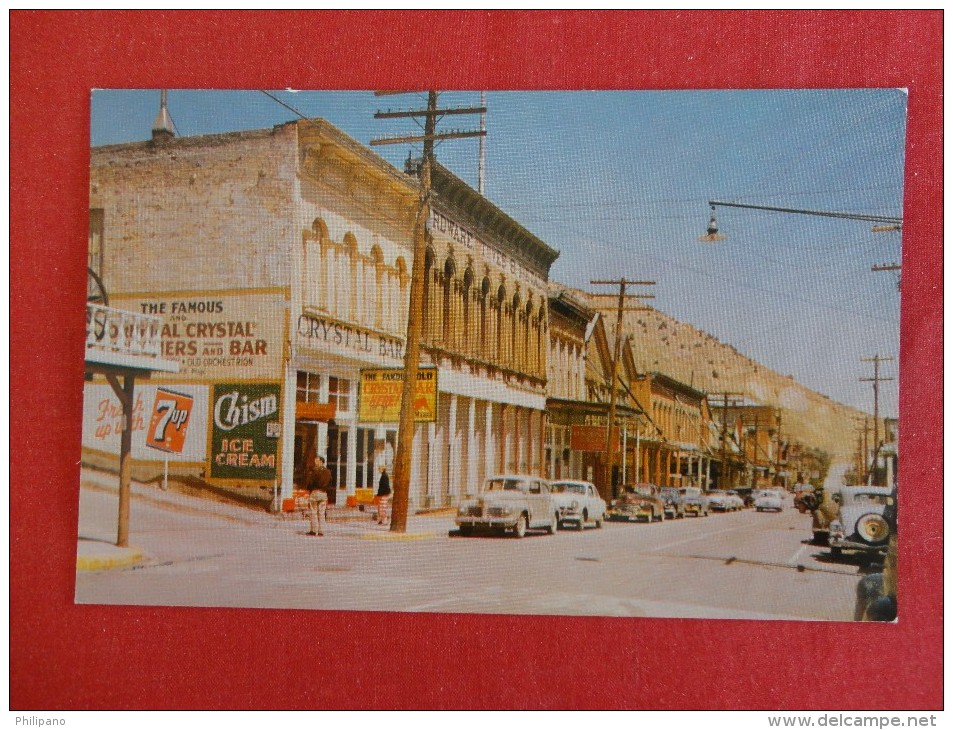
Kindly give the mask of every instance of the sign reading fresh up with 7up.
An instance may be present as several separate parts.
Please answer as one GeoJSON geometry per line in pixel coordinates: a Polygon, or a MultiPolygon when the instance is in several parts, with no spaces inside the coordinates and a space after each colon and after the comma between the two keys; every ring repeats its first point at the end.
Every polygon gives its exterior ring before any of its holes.
{"type": "Polygon", "coordinates": [[[276,478],[278,446],[280,433],[280,412],[281,385],[277,383],[218,383],[212,388],[209,460],[209,478],[233,482],[250,481],[259,482],[271,482],[276,478]]]}

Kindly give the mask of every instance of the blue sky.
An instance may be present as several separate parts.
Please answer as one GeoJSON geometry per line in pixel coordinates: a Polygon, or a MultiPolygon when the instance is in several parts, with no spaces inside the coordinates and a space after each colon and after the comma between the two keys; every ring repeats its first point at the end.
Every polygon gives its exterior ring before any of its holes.
{"type": "MultiPolygon", "coordinates": [[[[839,401],[872,412],[872,386],[859,378],[872,376],[872,366],[860,358],[899,355],[899,299],[896,272],[871,272],[871,265],[900,262],[900,233],[872,233],[869,223],[726,208],[718,209],[718,223],[727,240],[712,245],[697,242],[709,219],[708,199],[791,208],[901,215],[906,94],[894,89],[847,90],[487,92],[486,196],[561,253],[550,274],[553,279],[586,289],[590,279],[624,277],[656,281],[654,306],[713,335],[765,365],[839,401]]],[[[169,91],[169,110],[181,136],[270,127],[297,117],[261,91],[169,91]]],[[[276,96],[308,117],[323,117],[360,141],[412,132],[413,121],[373,119],[377,109],[423,106],[414,95],[377,97],[370,92],[276,92],[276,96]]],[[[96,90],[92,97],[91,137],[93,146],[149,139],[159,103],[158,90],[96,90]]],[[[440,143],[437,159],[476,187],[478,148],[476,139],[440,143]]],[[[881,385],[881,414],[897,415],[897,379],[881,385]]],[[[478,92],[442,94],[440,106],[477,105],[478,92]]],[[[375,147],[378,153],[400,167],[411,146],[375,147]]],[[[477,117],[450,117],[440,128],[477,128],[477,117]]],[[[897,360],[882,366],[881,375],[897,378],[897,360]]]]}

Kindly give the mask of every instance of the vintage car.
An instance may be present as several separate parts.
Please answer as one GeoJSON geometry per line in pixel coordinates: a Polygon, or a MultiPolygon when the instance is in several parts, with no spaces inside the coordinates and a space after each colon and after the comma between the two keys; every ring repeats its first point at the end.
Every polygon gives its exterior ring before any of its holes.
{"type": "Polygon", "coordinates": [[[782,512],[784,507],[783,496],[781,490],[762,490],[755,495],[754,506],[758,512],[771,511],[782,512]]]}
{"type": "Polygon", "coordinates": [[[726,512],[740,510],[743,506],[743,501],[737,495],[724,490],[711,490],[708,494],[709,509],[712,511],[726,512]]]}
{"type": "Polygon", "coordinates": [[[551,483],[551,494],[556,506],[558,523],[560,529],[572,523],[580,530],[584,529],[587,522],[592,521],[596,528],[601,528],[605,518],[606,506],[605,502],[599,495],[594,485],[590,482],[570,480],[560,480],[551,483]]]}
{"type": "Polygon", "coordinates": [[[890,526],[883,513],[891,497],[891,487],[865,486],[848,487],[844,486],[834,493],[833,498],[838,506],[837,516],[830,522],[828,542],[832,556],[839,556],[844,551],[853,551],[875,555],[885,554],[890,533],[890,526]]]}
{"type": "Polygon", "coordinates": [[[659,489],[656,485],[648,483],[638,483],[640,484],[624,486],[622,493],[617,499],[613,500],[607,512],[607,519],[615,520],[638,521],[643,520],[647,522],[665,520],[665,510],[659,489]]]}
{"type": "Polygon", "coordinates": [[[681,493],[676,487],[661,487],[660,492],[664,506],[664,512],[666,517],[670,519],[685,518],[685,508],[681,493]]]}
{"type": "Polygon", "coordinates": [[[485,528],[501,534],[510,529],[517,538],[523,537],[529,529],[543,529],[554,535],[558,525],[556,507],[548,481],[537,476],[525,475],[501,475],[487,478],[478,497],[463,500],[458,508],[455,522],[461,535],[469,535],[476,529],[485,528]]]}
{"type": "Polygon", "coordinates": [[[895,485],[882,514],[888,525],[890,533],[881,572],[866,574],[858,584],[856,594],[855,621],[894,621],[897,617],[897,489],[895,485]]]}
{"type": "Polygon", "coordinates": [[[740,510],[745,508],[748,506],[745,501],[744,497],[736,490],[728,490],[727,493],[729,498],[729,502],[735,510],[740,510]]]}
{"type": "Polygon", "coordinates": [[[709,515],[709,505],[708,498],[699,487],[683,487],[678,490],[682,495],[684,515],[691,514],[697,517],[709,515]]]}

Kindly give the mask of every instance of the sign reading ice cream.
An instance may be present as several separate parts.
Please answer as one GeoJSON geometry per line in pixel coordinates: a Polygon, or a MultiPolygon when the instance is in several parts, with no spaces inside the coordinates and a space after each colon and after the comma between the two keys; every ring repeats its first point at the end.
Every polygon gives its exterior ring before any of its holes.
{"type": "Polygon", "coordinates": [[[212,479],[269,482],[276,478],[280,429],[279,407],[281,394],[280,383],[216,383],[212,389],[209,461],[209,474],[212,479]]]}

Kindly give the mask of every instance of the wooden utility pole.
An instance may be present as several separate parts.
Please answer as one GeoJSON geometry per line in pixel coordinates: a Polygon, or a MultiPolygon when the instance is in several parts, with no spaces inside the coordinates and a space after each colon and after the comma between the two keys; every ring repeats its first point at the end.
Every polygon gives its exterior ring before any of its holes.
{"type": "MultiPolygon", "coordinates": [[[[402,386],[396,450],[394,457],[392,481],[393,504],[390,531],[401,533],[406,531],[409,502],[411,468],[413,457],[413,442],[415,427],[415,390],[419,365],[420,344],[425,314],[423,310],[426,287],[424,263],[427,245],[427,228],[430,217],[430,192],[435,140],[485,135],[485,131],[471,132],[452,131],[442,135],[436,133],[437,118],[447,114],[462,114],[479,113],[486,110],[480,108],[439,110],[437,106],[438,92],[429,90],[426,110],[376,112],[375,118],[400,118],[425,117],[424,135],[372,140],[370,145],[423,142],[420,178],[420,197],[413,232],[413,258],[411,270],[411,284],[404,355],[404,375],[402,386]]],[[[377,92],[382,96],[388,92],[377,92]]]]}
{"type": "Polygon", "coordinates": [[[862,358],[862,362],[873,362],[874,366],[874,378],[860,378],[861,381],[873,383],[874,400],[873,431],[873,442],[874,454],[864,482],[869,482],[871,478],[875,474],[878,456],[881,445],[879,438],[879,382],[893,381],[893,378],[887,377],[880,377],[879,372],[879,366],[881,362],[893,361],[894,358],[881,358],[878,354],[871,358],[862,358]]]}
{"type": "MultiPolygon", "coordinates": [[[[615,457],[616,435],[615,413],[616,415],[618,369],[622,346],[623,313],[630,311],[648,311],[649,307],[625,307],[626,299],[638,299],[653,298],[654,295],[646,294],[642,295],[626,294],[627,285],[640,286],[655,286],[655,281],[634,281],[623,278],[619,280],[591,280],[590,285],[619,285],[618,305],[610,310],[617,313],[615,333],[614,351],[610,381],[610,398],[605,451],[606,455],[606,476],[601,496],[607,501],[612,498],[612,482],[615,457]]],[[[592,294],[593,297],[615,297],[615,294],[592,294]]],[[[605,311],[606,308],[596,307],[597,311],[605,311]]]]}
{"type": "Polygon", "coordinates": [[[727,483],[728,473],[727,450],[728,410],[729,404],[734,405],[738,404],[734,397],[743,397],[743,393],[726,391],[714,395],[721,399],[722,415],[722,423],[720,443],[721,443],[721,465],[718,488],[723,489],[728,487],[727,483]]]}

